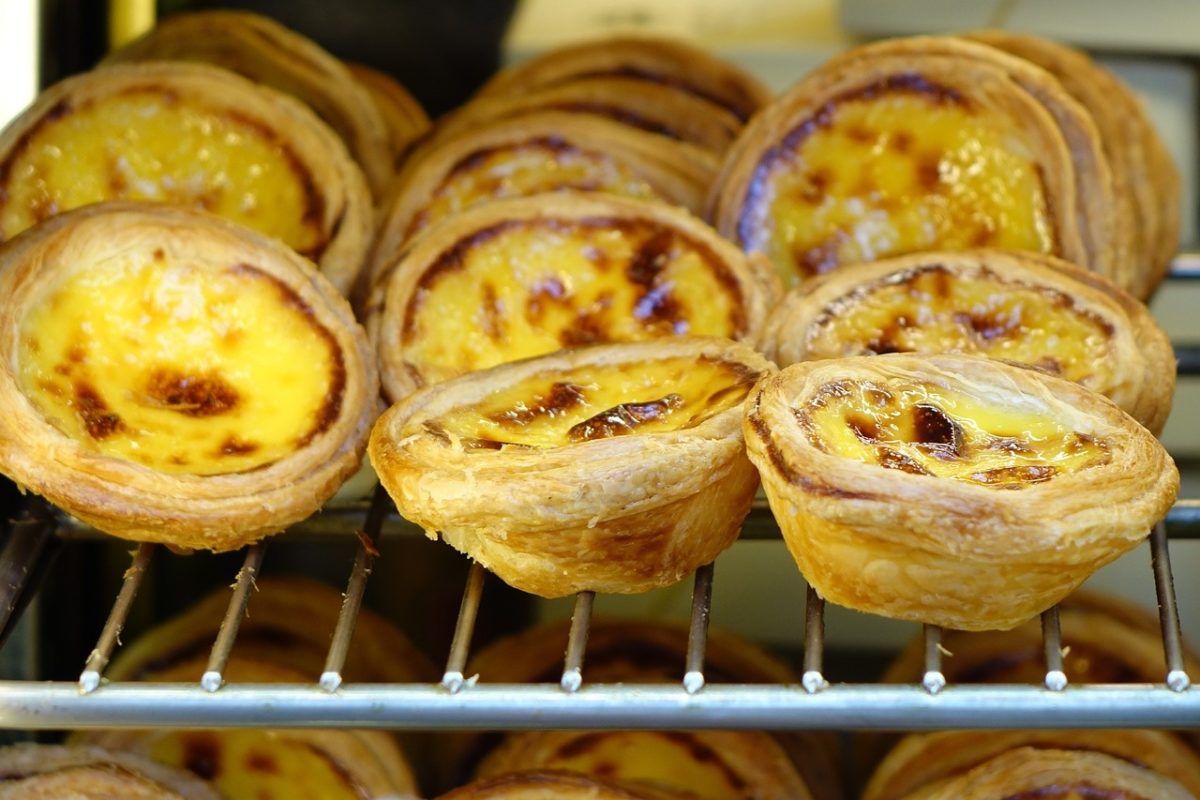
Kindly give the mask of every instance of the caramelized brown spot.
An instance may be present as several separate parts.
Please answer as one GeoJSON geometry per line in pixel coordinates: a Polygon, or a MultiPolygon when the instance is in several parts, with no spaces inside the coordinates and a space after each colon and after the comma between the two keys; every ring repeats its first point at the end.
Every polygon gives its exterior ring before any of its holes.
{"type": "Polygon", "coordinates": [[[601,732],[595,732],[582,734],[566,741],[557,749],[553,757],[555,759],[573,759],[591,752],[597,749],[604,740],[612,734],[601,732]]]}
{"type": "Polygon", "coordinates": [[[954,315],[957,323],[970,330],[985,343],[1008,336],[1021,328],[1022,322],[1018,311],[1007,314],[984,314],[980,313],[960,314],[954,315]]]}
{"type": "Polygon", "coordinates": [[[186,466],[190,463],[186,456],[179,454],[172,454],[168,459],[171,464],[178,466],[186,466]]]}
{"type": "Polygon", "coordinates": [[[840,263],[840,256],[839,251],[842,243],[847,237],[844,231],[837,229],[819,243],[811,247],[800,246],[794,249],[793,258],[802,275],[809,275],[825,273],[837,267],[840,263]]]}
{"type": "Polygon", "coordinates": [[[989,226],[985,226],[979,228],[972,233],[970,241],[971,247],[979,248],[983,248],[991,246],[996,236],[997,232],[995,229],[989,226]]]}
{"type": "Polygon", "coordinates": [[[74,408],[79,415],[89,435],[96,440],[102,440],[123,429],[124,425],[118,414],[112,413],[98,393],[91,385],[77,380],[74,384],[74,408]]]}
{"type": "Polygon", "coordinates": [[[856,125],[847,129],[845,132],[846,137],[852,141],[859,144],[873,144],[876,139],[875,133],[860,125],[856,125]]]}
{"type": "Polygon", "coordinates": [[[974,482],[991,485],[1011,483],[1015,484],[1032,483],[1039,483],[1052,479],[1057,473],[1057,468],[1051,465],[1021,465],[1019,466],[999,467],[984,471],[972,473],[969,478],[974,482]]]}
{"type": "Polygon", "coordinates": [[[740,792],[747,788],[746,782],[716,751],[697,739],[694,735],[682,732],[662,732],[658,735],[687,750],[692,760],[701,765],[710,765],[720,771],[726,783],[730,788],[740,792]]]}
{"type": "Polygon", "coordinates": [[[873,443],[878,442],[880,438],[878,428],[874,420],[857,415],[851,415],[846,420],[847,424],[851,429],[859,440],[865,443],[873,443]]]}
{"type": "Polygon", "coordinates": [[[561,280],[557,276],[551,275],[537,281],[531,288],[526,302],[525,315],[530,324],[536,326],[540,325],[546,309],[551,305],[568,305],[562,301],[568,298],[567,291],[561,280]]]}
{"type": "Polygon", "coordinates": [[[674,238],[669,230],[658,230],[642,243],[626,268],[626,276],[631,283],[647,288],[654,286],[661,272],[669,262],[674,245],[674,238]]]}
{"type": "Polygon", "coordinates": [[[497,295],[494,286],[490,283],[485,283],[482,288],[482,330],[492,340],[498,342],[503,339],[504,327],[504,308],[497,295]]]}
{"type": "Polygon", "coordinates": [[[1063,366],[1062,362],[1059,358],[1052,356],[1043,356],[1031,365],[1036,368],[1053,375],[1061,375],[1063,371],[1063,366]]]}
{"type": "Polygon", "coordinates": [[[153,259],[157,261],[161,261],[165,260],[165,253],[163,248],[159,247],[155,248],[152,254],[153,259]]]}
{"type": "Polygon", "coordinates": [[[1027,442],[1017,437],[1003,436],[999,436],[993,438],[985,445],[986,449],[1024,455],[1032,455],[1034,452],[1027,442]]]}
{"type": "Polygon", "coordinates": [[[222,443],[219,449],[219,455],[246,455],[254,452],[259,448],[259,444],[252,442],[243,440],[234,435],[229,435],[222,443]]]}
{"type": "Polygon", "coordinates": [[[936,457],[944,459],[960,457],[963,443],[963,434],[960,426],[941,409],[933,405],[919,403],[913,406],[914,430],[918,443],[925,446],[936,457]]]}
{"type": "Polygon", "coordinates": [[[210,417],[227,413],[237,405],[240,399],[238,392],[215,371],[201,374],[187,374],[170,367],[160,367],[151,372],[147,379],[143,390],[145,397],[156,407],[193,417],[210,417]]]}
{"type": "Polygon", "coordinates": [[[555,382],[545,396],[538,397],[532,406],[523,405],[489,416],[490,420],[503,425],[526,425],[541,417],[555,418],[586,403],[584,389],[577,385],[564,382],[555,382]]]}
{"type": "Polygon", "coordinates": [[[57,382],[41,379],[37,384],[39,389],[55,397],[63,397],[65,393],[64,388],[57,382]]]}
{"type": "Polygon", "coordinates": [[[906,131],[900,131],[892,134],[889,140],[888,144],[891,149],[899,153],[904,154],[909,152],[914,142],[914,137],[906,131]]]}
{"type": "Polygon", "coordinates": [[[257,772],[267,774],[277,774],[279,771],[279,765],[271,754],[252,751],[248,754],[245,764],[247,770],[251,772],[257,772]]]}
{"type": "Polygon", "coordinates": [[[886,468],[899,470],[913,474],[922,475],[931,475],[928,471],[913,459],[893,449],[883,446],[877,446],[876,453],[879,463],[886,468]]]}
{"type": "Polygon", "coordinates": [[[206,732],[193,732],[182,735],[183,753],[183,764],[184,768],[206,780],[213,780],[220,774],[222,769],[220,747],[219,742],[215,734],[206,732]]]}
{"type": "Polygon", "coordinates": [[[918,159],[915,166],[917,184],[926,192],[931,193],[937,190],[941,185],[940,162],[940,155],[930,154],[918,159]]]}
{"type": "Polygon", "coordinates": [[[68,349],[66,353],[67,360],[73,364],[83,363],[86,358],[86,353],[83,347],[80,343],[73,343],[68,349]]]}
{"type": "Polygon", "coordinates": [[[638,426],[664,417],[683,405],[683,399],[680,395],[672,393],[660,399],[641,403],[621,403],[571,427],[568,432],[569,441],[578,442],[612,437],[632,433],[638,426]]]}

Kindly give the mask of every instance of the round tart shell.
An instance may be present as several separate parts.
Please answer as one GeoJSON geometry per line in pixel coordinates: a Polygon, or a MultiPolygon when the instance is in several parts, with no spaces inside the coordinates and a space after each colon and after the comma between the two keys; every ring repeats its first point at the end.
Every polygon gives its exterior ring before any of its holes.
{"type": "Polygon", "coordinates": [[[0,165],[9,161],[41,125],[51,124],[62,112],[110,97],[142,90],[169,91],[186,103],[194,103],[230,114],[264,130],[264,136],[291,155],[306,189],[320,208],[321,251],[313,256],[323,274],[344,294],[350,291],[363,264],[372,235],[373,213],[370,194],[360,169],[350,158],[339,137],[308,108],[295,99],[249,81],[229,71],[204,64],[179,62],[147,62],[109,66],[69,78],[43,91],[34,103],[0,132],[0,165]]]}
{"type": "Polygon", "coordinates": [[[221,796],[206,782],[183,770],[175,769],[132,753],[113,751],[93,746],[67,746],[29,743],[19,743],[0,749],[0,796],[20,798],[81,798],[120,797],[141,800],[218,800],[221,796]]]}
{"type": "MultiPolygon", "coordinates": [[[[1073,305],[1063,313],[1084,312],[1111,326],[1109,363],[1116,371],[1109,385],[1092,385],[1088,387],[1110,398],[1153,433],[1160,434],[1170,413],[1176,376],[1176,358],[1169,339],[1140,302],[1103,277],[1051,256],[1020,252],[988,251],[922,253],[849,266],[812,278],[788,292],[767,318],[759,349],[781,367],[819,357],[809,350],[811,336],[830,314],[840,317],[854,312],[842,306],[870,286],[881,285],[927,267],[939,267],[954,275],[973,276],[987,270],[991,280],[1054,291],[1073,305]]],[[[871,351],[859,350],[842,355],[869,355],[871,351]]]]}
{"type": "Polygon", "coordinates": [[[347,62],[345,66],[359,83],[368,91],[383,117],[387,129],[393,167],[388,179],[389,186],[394,174],[416,142],[426,135],[431,128],[431,121],[419,102],[398,82],[388,74],[364,65],[347,62]]]}
{"type": "Polygon", "coordinates": [[[313,41],[262,15],[243,11],[217,10],[170,15],[159,22],[155,28],[106,57],[105,64],[153,61],[197,61],[213,64],[293,96],[307,105],[341,136],[376,193],[383,193],[393,173],[388,126],[373,97],[342,62],[313,41]]]}
{"type": "Polygon", "coordinates": [[[276,532],[311,515],[358,469],[377,407],[378,382],[369,346],[346,301],[309,263],[282,244],[210,215],[153,204],[98,204],[51,218],[8,243],[0,253],[0,292],[8,300],[0,309],[0,408],[0,467],[20,485],[44,497],[97,529],[120,537],[198,549],[231,550],[276,532]],[[100,455],[51,426],[20,389],[17,374],[20,322],[31,306],[77,268],[144,250],[162,250],[168,263],[175,257],[219,269],[247,262],[291,292],[336,345],[346,378],[337,415],[303,447],[269,465],[247,472],[211,475],[169,474],[124,459],[100,455]]]}
{"type": "Polygon", "coordinates": [[[805,577],[826,600],[861,611],[964,630],[1010,629],[1061,600],[1097,569],[1136,545],[1174,503],[1180,480],[1174,463],[1151,434],[1107,399],[1065,380],[975,356],[891,354],[795,364],[761,381],[746,402],[745,431],[748,454],[761,473],[766,493],[787,545],[805,577]],[[886,384],[889,378],[961,391],[994,403],[1010,398],[1014,405],[1048,413],[1109,444],[1110,462],[1067,473],[1012,491],[919,475],[821,452],[808,439],[793,412],[823,386],[840,381],[886,384]]]}
{"type": "Polygon", "coordinates": [[[689,428],[644,435],[633,434],[535,450],[516,448],[470,452],[427,433],[410,436],[401,433],[414,419],[436,420],[440,414],[479,402],[502,387],[516,385],[524,379],[584,367],[648,362],[668,357],[706,357],[731,361],[761,374],[774,368],[750,348],[724,340],[674,338],[640,343],[579,348],[471,373],[418,391],[383,414],[372,433],[369,454],[375,470],[403,516],[470,556],[514,587],[544,597],[560,597],[582,591],[632,593],[673,584],[726,549],[736,539],[757,487],[757,477],[745,456],[740,433],[740,406],[730,407],[689,428]]]}
{"type": "Polygon", "coordinates": [[[493,202],[460,212],[428,231],[384,265],[364,310],[365,326],[377,352],[385,395],[393,401],[403,399],[426,382],[407,359],[408,355],[403,336],[411,299],[423,290],[422,281],[428,270],[446,254],[499,225],[516,224],[538,225],[560,221],[570,222],[597,219],[646,223],[677,233],[707,250],[723,267],[735,285],[746,329],[733,333],[738,340],[754,341],[780,288],[773,269],[760,258],[748,258],[699,219],[680,209],[661,203],[594,193],[562,192],[493,202]]]}

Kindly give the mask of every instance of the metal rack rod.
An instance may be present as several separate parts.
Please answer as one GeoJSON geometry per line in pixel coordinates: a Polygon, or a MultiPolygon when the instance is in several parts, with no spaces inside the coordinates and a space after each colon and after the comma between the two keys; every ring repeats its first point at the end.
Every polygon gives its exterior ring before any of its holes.
{"type": "Polygon", "coordinates": [[[201,678],[201,686],[208,692],[215,692],[221,688],[224,682],[223,674],[242,621],[246,615],[246,610],[265,551],[266,543],[261,541],[248,548],[242,568],[238,572],[231,599],[214,644],[204,673],[201,678]]]}
{"type": "Polygon", "coordinates": [[[1173,691],[1182,692],[1190,686],[1190,678],[1186,670],[1180,622],[1175,593],[1165,526],[1161,522],[1153,528],[1150,536],[1152,567],[1154,574],[1167,673],[1166,682],[1173,691]]]}
{"type": "Polygon", "coordinates": [[[692,728],[929,730],[951,728],[1200,727],[1200,692],[1173,692],[1161,685],[1088,686],[1052,693],[1039,686],[950,686],[933,696],[917,685],[836,684],[812,694],[799,687],[709,684],[702,693],[690,694],[677,684],[590,684],[571,694],[554,685],[475,685],[453,694],[433,684],[346,685],[334,696],[315,685],[282,684],[260,687],[231,684],[215,695],[200,691],[192,684],[114,683],[91,695],[81,695],[73,682],[43,683],[4,681],[0,683],[0,727],[34,729],[109,727],[262,727],[442,729],[471,728],[632,728],[653,729],[692,728]]]}
{"type": "Polygon", "coordinates": [[[343,680],[342,673],[358,616],[361,608],[363,596],[374,558],[379,554],[376,546],[389,503],[388,496],[382,486],[377,486],[363,528],[359,533],[359,544],[325,663],[319,682],[326,691],[334,693],[341,685],[343,680]]]}
{"type": "Polygon", "coordinates": [[[473,562],[469,571],[449,654],[441,685],[452,694],[457,692],[464,686],[465,678],[463,673],[468,658],[470,643],[474,630],[481,599],[485,572],[483,568],[478,562],[473,562]]]}
{"type": "Polygon", "coordinates": [[[824,624],[824,600],[810,584],[806,591],[804,669],[802,676],[802,685],[807,693],[816,694],[829,685],[823,675],[824,624]]]}
{"type": "Polygon", "coordinates": [[[134,552],[132,565],[125,572],[120,590],[96,644],[89,657],[78,681],[80,691],[86,694],[94,691],[99,687],[102,675],[119,640],[120,634],[127,620],[132,606],[151,561],[154,545],[142,542],[134,552]]]}
{"type": "Polygon", "coordinates": [[[1179,280],[1191,280],[1200,279],[1200,251],[1189,250],[1177,253],[1171,262],[1167,278],[1179,280]]]}
{"type": "Polygon", "coordinates": [[[571,622],[563,672],[560,682],[561,688],[567,692],[577,692],[583,684],[582,674],[583,664],[590,628],[595,592],[585,591],[577,595],[571,622]]]}
{"type": "Polygon", "coordinates": [[[705,686],[705,677],[703,672],[707,646],[707,638],[711,606],[714,565],[710,562],[696,570],[694,577],[690,623],[683,686],[687,692],[693,694],[700,691],[705,686]]]}
{"type": "Polygon", "coordinates": [[[923,688],[932,695],[939,693],[947,684],[942,668],[943,647],[942,642],[943,631],[940,626],[925,624],[923,628],[924,658],[925,667],[922,682],[923,688]]]}
{"type": "Polygon", "coordinates": [[[1068,680],[1064,670],[1064,653],[1061,638],[1061,631],[1059,610],[1057,605],[1043,612],[1041,616],[1041,623],[1046,671],[1044,681],[1045,686],[1049,691],[1059,692],[1064,690],[1068,684],[1068,680]]]}

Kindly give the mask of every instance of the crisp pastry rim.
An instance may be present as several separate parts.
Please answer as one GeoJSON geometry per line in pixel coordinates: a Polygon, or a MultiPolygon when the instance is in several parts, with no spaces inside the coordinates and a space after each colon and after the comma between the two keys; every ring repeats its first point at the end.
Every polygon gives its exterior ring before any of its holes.
{"type": "Polygon", "coordinates": [[[810,278],[788,291],[770,313],[758,341],[760,350],[781,366],[811,359],[805,339],[814,329],[821,314],[830,306],[869,286],[877,287],[890,277],[925,268],[940,267],[954,274],[989,270],[998,281],[1034,288],[1050,288],[1070,298],[1077,308],[1096,314],[1112,326],[1112,360],[1122,373],[1115,388],[1124,387],[1122,407],[1155,434],[1160,434],[1172,407],[1177,364],[1171,342],[1142,303],[1104,276],[1049,255],[984,249],[961,251],[930,251],[847,265],[810,278]]]}
{"type": "Polygon", "coordinates": [[[5,160],[29,133],[33,131],[63,103],[78,104],[106,98],[142,85],[162,87],[218,103],[220,108],[233,108],[290,145],[309,172],[308,181],[323,199],[324,215],[321,223],[322,249],[316,261],[319,269],[344,295],[350,291],[364,265],[372,235],[374,212],[366,179],[337,134],[301,101],[224,69],[204,63],[173,61],[147,61],[105,66],[64,79],[41,92],[35,100],[0,132],[0,161],[5,160]]]}
{"type": "Polygon", "coordinates": [[[409,299],[416,291],[430,264],[461,241],[469,240],[478,232],[506,222],[539,223],[545,221],[608,218],[648,220],[678,232],[712,250],[737,283],[747,329],[737,338],[751,343],[756,339],[766,314],[781,289],[773,269],[761,259],[747,256],[687,210],[658,202],[592,192],[561,191],[495,201],[461,211],[425,232],[383,265],[380,279],[367,299],[363,315],[365,327],[378,355],[381,382],[386,396],[393,401],[402,400],[424,383],[408,369],[405,359],[405,347],[401,338],[409,299]]]}
{"type": "Polygon", "coordinates": [[[147,203],[101,203],[60,214],[12,239],[0,252],[0,290],[9,301],[0,309],[0,359],[0,406],[8,411],[0,419],[0,462],[17,482],[100,529],[121,537],[215,550],[234,549],[311,515],[359,465],[377,406],[378,377],[366,338],[346,302],[312,264],[281,243],[204,212],[147,203]],[[20,321],[27,310],[26,303],[37,299],[62,276],[88,268],[61,261],[61,251],[78,246],[118,253],[152,246],[139,236],[145,230],[157,231],[156,246],[208,259],[214,253],[229,253],[236,264],[253,252],[256,268],[282,283],[310,307],[313,320],[336,342],[346,374],[339,415],[306,445],[261,468],[244,472],[209,475],[164,473],[138,463],[97,453],[53,427],[24,394],[16,377],[20,321]],[[112,226],[132,242],[124,248],[112,226]]]}

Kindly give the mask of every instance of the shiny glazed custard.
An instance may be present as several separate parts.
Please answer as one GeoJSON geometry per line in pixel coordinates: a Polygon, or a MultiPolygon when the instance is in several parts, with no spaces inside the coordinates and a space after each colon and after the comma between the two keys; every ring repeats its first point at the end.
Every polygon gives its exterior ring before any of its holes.
{"type": "Polygon", "coordinates": [[[414,218],[406,233],[406,239],[435,222],[459,211],[489,200],[523,196],[563,189],[589,190],[645,199],[656,199],[658,195],[651,186],[632,171],[603,154],[574,147],[556,139],[544,139],[521,143],[517,145],[483,150],[461,161],[440,184],[427,204],[414,218]]]}
{"type": "Polygon", "coordinates": [[[824,452],[913,474],[949,478],[986,487],[1018,489],[1110,461],[1108,443],[1088,434],[1075,432],[1050,416],[1004,404],[992,403],[941,387],[916,384],[883,387],[869,382],[843,380],[824,385],[796,415],[812,446],[824,452]]]}
{"type": "Polygon", "coordinates": [[[986,268],[974,274],[958,274],[939,266],[928,266],[901,273],[859,288],[836,301],[818,317],[808,334],[808,357],[821,358],[901,352],[950,352],[973,353],[1039,367],[1048,372],[1088,386],[1109,386],[1112,373],[1110,357],[1113,329],[1107,322],[1076,307],[1072,298],[1057,290],[1007,281],[986,268]]]}
{"type": "Polygon", "coordinates": [[[596,219],[588,220],[543,220],[499,225],[458,243],[427,268],[410,297],[404,318],[403,343],[408,365],[429,384],[463,373],[572,346],[601,342],[636,341],[683,334],[735,338],[744,332],[746,322],[740,288],[723,263],[702,244],[649,221],[596,219]]]}
{"type": "Polygon", "coordinates": [[[766,252],[787,282],[849,264],[921,250],[985,247],[1053,253],[1056,246],[1040,173],[1024,141],[999,118],[980,116],[965,97],[914,76],[901,76],[829,102],[798,127],[758,165],[738,230],[743,247],[766,252]]]}
{"type": "Polygon", "coordinates": [[[457,408],[433,421],[413,422],[403,435],[415,435],[423,430],[471,449],[498,449],[506,444],[534,448],[550,448],[617,436],[680,430],[692,427],[745,400],[759,374],[737,363],[720,360],[677,357],[648,362],[582,367],[566,372],[531,377],[513,386],[497,390],[481,403],[457,408]]]}
{"type": "Polygon", "coordinates": [[[325,243],[322,228],[323,202],[310,176],[293,152],[253,120],[230,111],[187,104],[169,90],[150,88],[126,92],[73,107],[64,103],[49,112],[19,143],[0,169],[0,235],[6,239],[55,214],[95,202],[118,199],[157,201],[204,209],[281,240],[297,251],[316,259],[325,243]]]}
{"type": "Polygon", "coordinates": [[[24,394],[52,425],[68,436],[105,455],[132,461],[163,472],[205,475],[240,472],[268,465],[303,446],[337,419],[346,377],[336,340],[313,319],[311,309],[287,287],[252,266],[241,264],[217,271],[169,261],[157,250],[153,256],[78,272],[48,292],[23,318],[20,333],[19,379],[24,394]]]}

